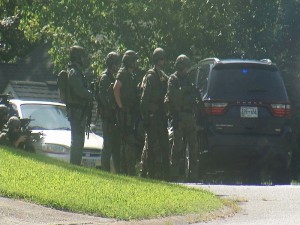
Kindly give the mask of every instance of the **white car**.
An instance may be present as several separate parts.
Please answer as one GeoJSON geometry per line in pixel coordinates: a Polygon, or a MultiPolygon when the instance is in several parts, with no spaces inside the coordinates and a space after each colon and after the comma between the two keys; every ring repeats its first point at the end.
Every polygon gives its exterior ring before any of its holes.
{"type": "MultiPolygon", "coordinates": [[[[63,104],[55,102],[39,101],[29,101],[14,99],[9,100],[10,108],[10,115],[15,115],[22,119],[26,118],[30,119],[28,127],[34,133],[41,133],[41,139],[33,143],[36,153],[45,155],[69,162],[70,158],[71,132],[70,124],[67,117],[66,106],[63,104]]],[[[86,134],[82,161],[82,165],[89,167],[101,167],[101,157],[103,146],[103,138],[90,131],[89,138],[86,134]]]]}

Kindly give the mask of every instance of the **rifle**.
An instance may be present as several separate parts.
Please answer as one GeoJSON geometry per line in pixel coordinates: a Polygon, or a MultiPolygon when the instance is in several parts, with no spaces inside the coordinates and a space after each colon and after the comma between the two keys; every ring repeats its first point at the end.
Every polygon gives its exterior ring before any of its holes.
{"type": "Polygon", "coordinates": [[[28,151],[33,151],[34,153],[34,148],[33,143],[39,141],[41,138],[42,134],[41,132],[35,133],[34,134],[28,125],[33,120],[29,118],[23,118],[19,120],[21,121],[21,123],[20,127],[21,133],[21,135],[25,135],[27,137],[25,142],[24,145],[24,149],[28,151]]]}
{"type": "MultiPolygon", "coordinates": [[[[87,137],[89,140],[89,134],[91,129],[92,115],[93,105],[93,101],[92,101],[88,103],[87,112],[87,117],[86,132],[87,137]]],[[[94,97],[94,91],[95,81],[92,81],[90,84],[90,90],[92,91],[93,99],[94,97]]]]}
{"type": "Polygon", "coordinates": [[[42,133],[41,132],[35,133],[34,134],[29,126],[28,127],[29,123],[33,120],[29,118],[22,118],[21,120],[20,118],[21,124],[20,129],[21,127],[21,133],[22,135],[26,135],[29,139],[29,141],[31,141],[35,142],[40,140],[41,138],[42,133]]]}

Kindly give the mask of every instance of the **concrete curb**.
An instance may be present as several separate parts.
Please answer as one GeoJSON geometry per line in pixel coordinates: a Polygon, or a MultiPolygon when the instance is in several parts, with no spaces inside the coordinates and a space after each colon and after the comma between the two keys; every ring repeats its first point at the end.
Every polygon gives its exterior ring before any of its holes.
{"type": "Polygon", "coordinates": [[[233,207],[226,207],[220,210],[203,215],[197,214],[193,214],[182,216],[174,216],[162,218],[146,220],[142,220],[120,221],[116,219],[104,218],[81,214],[62,211],[45,207],[24,201],[0,197],[0,224],[3,225],[70,225],[104,225],[102,224],[111,225],[164,225],[166,224],[171,225],[177,225],[190,224],[200,222],[206,222],[214,219],[228,217],[234,215],[235,211],[233,207]]]}

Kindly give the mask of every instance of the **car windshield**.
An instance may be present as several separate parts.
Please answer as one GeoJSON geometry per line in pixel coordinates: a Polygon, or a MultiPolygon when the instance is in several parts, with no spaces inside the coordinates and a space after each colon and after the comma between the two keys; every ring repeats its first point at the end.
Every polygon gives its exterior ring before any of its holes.
{"type": "Polygon", "coordinates": [[[213,98],[230,100],[238,98],[244,100],[254,99],[258,99],[268,101],[275,99],[282,101],[287,101],[287,94],[285,90],[283,82],[280,76],[278,71],[274,70],[270,70],[265,68],[253,67],[240,65],[236,66],[229,66],[218,68],[213,70],[210,82],[211,84],[208,91],[208,97],[213,98]]]}
{"type": "Polygon", "coordinates": [[[66,107],[58,105],[38,104],[22,104],[21,107],[23,118],[30,118],[31,120],[29,124],[29,128],[35,130],[70,130],[70,124],[67,118],[66,109],[66,107]]]}

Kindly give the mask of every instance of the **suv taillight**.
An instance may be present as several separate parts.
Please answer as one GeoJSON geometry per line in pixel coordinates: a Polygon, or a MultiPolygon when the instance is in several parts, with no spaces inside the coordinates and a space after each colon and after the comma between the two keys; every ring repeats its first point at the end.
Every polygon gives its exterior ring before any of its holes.
{"type": "Polygon", "coordinates": [[[224,114],[226,108],[228,104],[229,103],[221,102],[204,102],[205,108],[205,110],[207,114],[216,115],[220,115],[224,114]]]}
{"type": "Polygon", "coordinates": [[[279,104],[271,104],[272,112],[272,114],[276,117],[291,117],[291,109],[290,104],[281,103],[279,104]]]}

